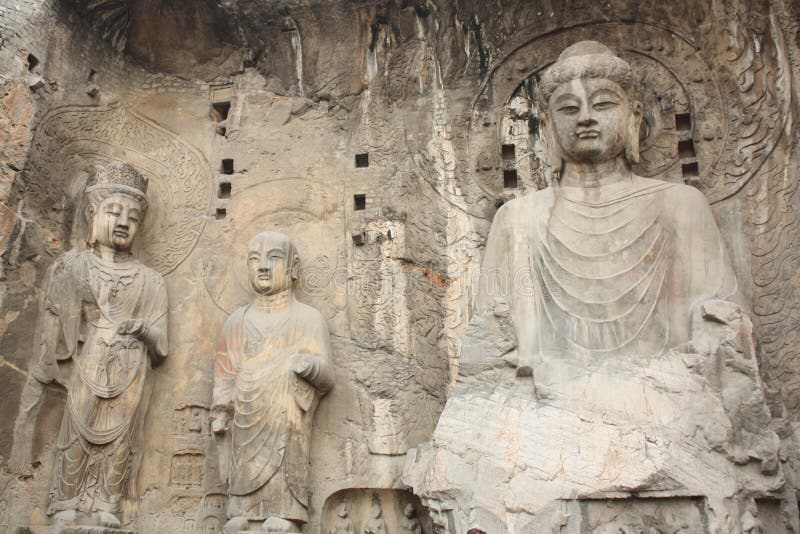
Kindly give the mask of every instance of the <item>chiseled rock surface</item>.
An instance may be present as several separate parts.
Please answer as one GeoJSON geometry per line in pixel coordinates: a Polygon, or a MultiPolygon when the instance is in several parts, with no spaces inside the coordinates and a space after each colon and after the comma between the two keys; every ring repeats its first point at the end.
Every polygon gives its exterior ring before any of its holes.
{"type": "MultiPolygon", "coordinates": [[[[707,301],[694,315],[692,344],[654,356],[621,360],[578,361],[567,357],[536,362],[532,379],[518,376],[515,368],[507,364],[514,354],[489,355],[484,365],[473,365],[460,376],[454,394],[447,403],[431,442],[418,448],[409,458],[404,479],[424,499],[448,511],[451,532],[463,532],[470,528],[486,528],[487,520],[477,518],[480,513],[492,515],[511,532],[546,532],[563,527],[562,532],[605,532],[581,507],[594,501],[608,500],[635,508],[619,526],[663,528],[674,524],[667,513],[657,526],[652,513],[636,509],[639,499],[673,499],[642,504],[646,510],[656,502],[670,502],[692,533],[691,525],[703,524],[708,532],[741,532],[749,514],[758,518],[760,503],[783,499],[786,482],[779,452],[781,443],[771,423],[755,355],[751,320],[737,305],[723,301],[707,301]]],[[[489,308],[475,317],[466,339],[493,339],[492,346],[502,346],[508,332],[489,308]]],[[[786,503],[781,527],[797,529],[796,509],[792,502],[786,503]]]]}

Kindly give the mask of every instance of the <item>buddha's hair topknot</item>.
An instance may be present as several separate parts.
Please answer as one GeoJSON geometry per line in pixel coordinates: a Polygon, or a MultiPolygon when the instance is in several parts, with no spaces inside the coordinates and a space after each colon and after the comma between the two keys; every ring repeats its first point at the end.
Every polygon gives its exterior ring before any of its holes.
{"type": "Polygon", "coordinates": [[[545,103],[549,102],[551,96],[559,86],[572,80],[584,78],[604,78],[614,81],[626,90],[630,90],[632,79],[632,70],[629,64],[604,45],[595,41],[581,41],[569,47],[562,52],[556,62],[543,73],[541,80],[542,93],[545,103]]]}

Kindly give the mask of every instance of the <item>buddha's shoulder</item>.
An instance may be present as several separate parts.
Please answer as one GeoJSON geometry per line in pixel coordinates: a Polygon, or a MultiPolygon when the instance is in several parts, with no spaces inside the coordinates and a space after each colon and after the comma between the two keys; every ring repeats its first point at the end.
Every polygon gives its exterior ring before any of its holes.
{"type": "Polygon", "coordinates": [[[641,179],[653,183],[653,187],[657,187],[661,186],[661,193],[667,201],[676,203],[675,208],[695,208],[708,205],[707,199],[701,191],[694,187],[689,185],[677,183],[665,182],[660,180],[648,179],[641,179]]]}
{"type": "Polygon", "coordinates": [[[553,193],[551,188],[546,188],[540,190],[530,191],[520,196],[505,202],[497,211],[495,218],[501,218],[510,217],[517,213],[530,214],[530,210],[537,210],[552,203],[553,193]]]}

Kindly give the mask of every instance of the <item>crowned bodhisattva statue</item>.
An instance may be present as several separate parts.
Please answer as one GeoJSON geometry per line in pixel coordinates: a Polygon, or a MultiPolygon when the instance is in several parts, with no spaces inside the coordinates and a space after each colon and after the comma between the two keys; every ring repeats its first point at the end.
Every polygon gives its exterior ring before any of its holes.
{"type": "Polygon", "coordinates": [[[226,533],[247,530],[253,522],[266,532],[299,532],[308,519],[308,493],[309,453],[312,420],[320,398],[335,386],[327,322],[319,312],[295,299],[293,286],[298,276],[299,257],[289,236],[276,232],[264,232],[252,238],[248,246],[247,262],[250,286],[255,295],[253,303],[238,309],[226,321],[218,344],[212,404],[212,431],[225,438],[223,445],[227,458],[228,499],[226,533]]]}
{"type": "Polygon", "coordinates": [[[497,516],[509,532],[626,532],[686,525],[686,532],[741,532],[763,498],[780,502],[796,527],[796,501],[784,478],[778,457],[779,441],[767,406],[750,318],[741,303],[734,271],[711,209],[702,192],[687,185],[636,176],[643,108],[632,96],[632,67],[603,44],[587,40],[568,47],[540,77],[542,120],[547,159],[555,178],[547,189],[530,192],[503,205],[495,215],[487,241],[473,315],[462,346],[458,379],[430,442],[410,453],[404,478],[430,507],[450,502],[455,532],[487,528],[475,518],[497,516]],[[639,501],[633,496],[676,498],[667,514],[665,500],[639,501]],[[701,511],[691,499],[703,497],[701,511]],[[670,520],[652,519],[652,510],[670,520]]]}
{"type": "Polygon", "coordinates": [[[85,250],[71,250],[50,267],[43,287],[34,349],[15,427],[14,445],[9,463],[12,470],[19,473],[30,473],[32,436],[46,383],[56,382],[67,388],[67,401],[57,441],[49,509],[55,524],[74,524],[119,527],[121,498],[135,492],[133,488],[143,452],[142,429],[152,389],[152,367],[167,357],[167,292],[162,276],[133,258],[132,247],[148,207],[146,196],[147,179],[128,163],[112,163],[98,168],[86,189],[86,220],[89,232],[85,250]],[[74,361],[71,376],[63,377],[58,362],[68,359],[74,361]]]}

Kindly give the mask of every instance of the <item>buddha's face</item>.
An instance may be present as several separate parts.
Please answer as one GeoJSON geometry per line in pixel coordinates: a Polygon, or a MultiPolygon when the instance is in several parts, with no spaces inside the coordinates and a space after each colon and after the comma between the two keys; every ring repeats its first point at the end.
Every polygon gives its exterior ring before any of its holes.
{"type": "Polygon", "coordinates": [[[251,286],[257,293],[267,295],[276,294],[291,288],[293,282],[291,269],[293,260],[288,253],[290,248],[285,242],[278,238],[266,237],[256,237],[250,242],[247,261],[249,272],[249,278],[251,286]]]}
{"type": "Polygon", "coordinates": [[[548,112],[563,160],[583,163],[606,161],[622,155],[625,150],[626,138],[635,114],[641,114],[641,107],[631,101],[624,89],[614,81],[601,78],[584,78],[571,80],[559,86],[550,98],[548,112]]]}
{"type": "Polygon", "coordinates": [[[92,206],[93,232],[95,243],[118,250],[129,250],[132,246],[144,215],[141,203],[138,199],[122,193],[113,193],[92,206]]]}

